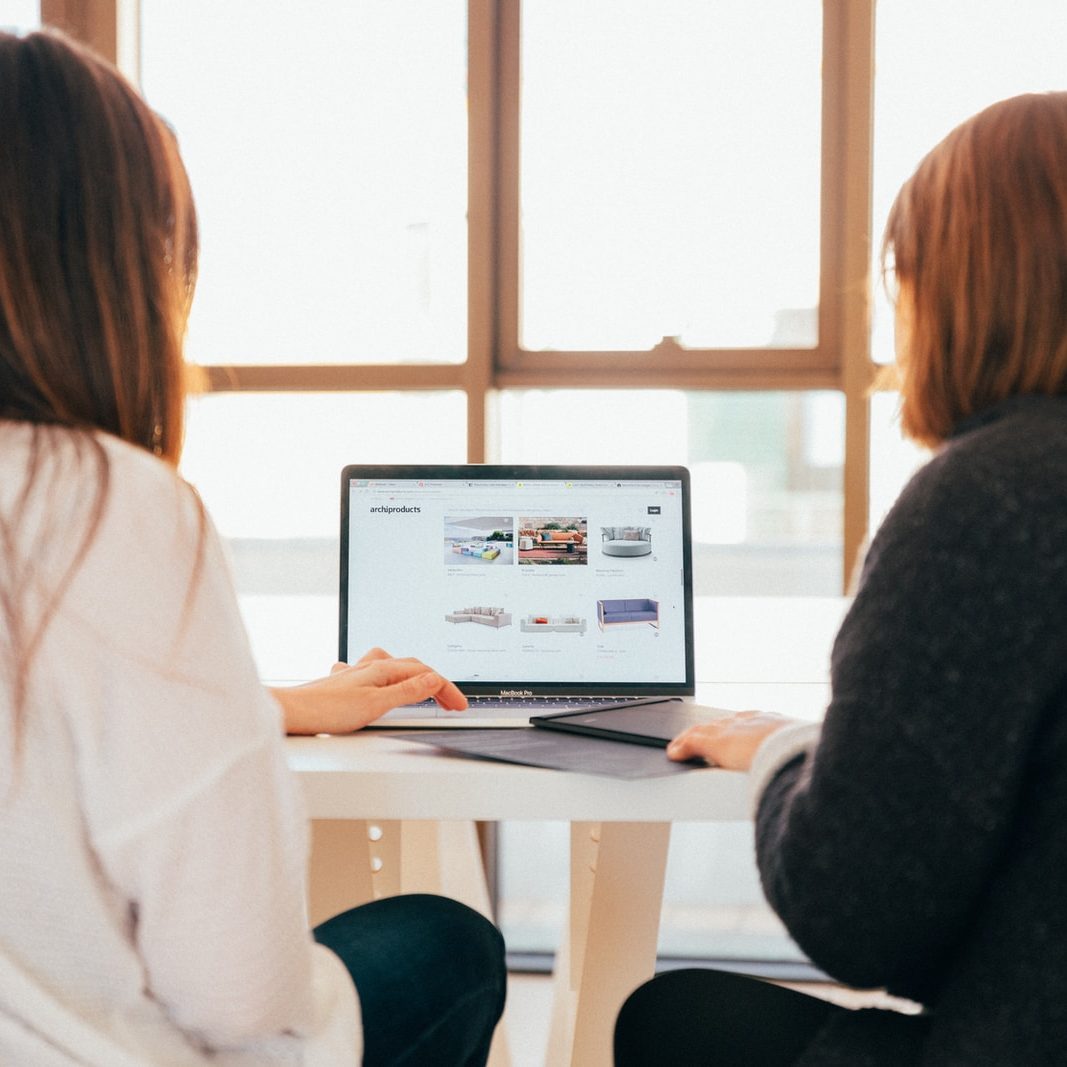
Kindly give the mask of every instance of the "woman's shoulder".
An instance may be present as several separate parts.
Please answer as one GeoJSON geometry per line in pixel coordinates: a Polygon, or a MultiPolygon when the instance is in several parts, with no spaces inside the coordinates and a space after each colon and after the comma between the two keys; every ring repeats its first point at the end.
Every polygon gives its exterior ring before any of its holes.
{"type": "Polygon", "coordinates": [[[209,519],[195,490],[168,464],[144,450],[108,434],[94,433],[85,440],[68,439],[56,451],[48,480],[65,484],[72,497],[80,500],[81,515],[71,528],[82,531],[87,543],[83,563],[86,576],[164,595],[172,584],[177,592],[204,556],[205,548],[217,541],[209,519]]]}
{"type": "Polygon", "coordinates": [[[1067,466],[1067,397],[1022,395],[1010,398],[963,421],[935,459],[933,470],[944,468],[961,477],[967,469],[982,473],[997,469],[1014,476],[1021,485],[1049,472],[1050,464],[1058,467],[1067,466]],[[1035,467],[1031,465],[1037,457],[1043,461],[1035,467]]]}
{"type": "Polygon", "coordinates": [[[986,513],[989,508],[1055,511],[1067,514],[1067,397],[1016,396],[963,422],[939,451],[916,474],[900,496],[901,503],[929,512],[945,512],[947,517],[986,513]]]}
{"type": "Polygon", "coordinates": [[[57,427],[31,427],[0,423],[0,469],[16,487],[3,508],[5,521],[13,532],[18,555],[32,561],[44,597],[63,618],[83,620],[91,629],[126,638],[138,645],[177,632],[187,611],[191,590],[230,595],[228,570],[217,535],[194,489],[166,462],[109,434],[80,432],[57,427]]]}
{"type": "Polygon", "coordinates": [[[154,721],[177,715],[192,732],[216,738],[228,732],[237,751],[251,738],[278,734],[277,709],[261,689],[243,626],[224,547],[195,491],[166,462],[108,435],[94,434],[86,440],[65,439],[52,451],[45,482],[60,493],[79,494],[79,477],[91,485],[74,527],[62,525],[63,511],[44,515],[46,580],[53,593],[46,639],[52,662],[74,655],[83,668],[69,695],[72,706],[91,692],[111,693],[109,720],[116,719],[115,702],[139,709],[150,692],[154,721]]]}
{"type": "Polygon", "coordinates": [[[146,451],[108,434],[96,433],[92,439],[101,449],[109,470],[107,489],[107,507],[125,511],[130,510],[141,520],[151,521],[156,515],[166,523],[181,514],[194,517],[201,509],[195,490],[166,462],[146,451]]]}
{"type": "Polygon", "coordinates": [[[968,422],[912,477],[887,515],[871,543],[865,571],[876,561],[896,560],[903,570],[912,570],[917,559],[967,565],[967,561],[982,559],[987,566],[1017,567],[1033,572],[1058,568],[1067,539],[1067,398],[1019,397],[968,422]]]}
{"type": "MultiPolygon", "coordinates": [[[[168,463],[110,434],[0,419],[0,508],[6,503],[20,511],[53,514],[72,524],[80,511],[89,515],[109,510],[135,514],[149,519],[168,507],[191,513],[198,511],[196,494],[168,463]]],[[[173,513],[161,516],[164,521],[173,518],[173,513]]]]}

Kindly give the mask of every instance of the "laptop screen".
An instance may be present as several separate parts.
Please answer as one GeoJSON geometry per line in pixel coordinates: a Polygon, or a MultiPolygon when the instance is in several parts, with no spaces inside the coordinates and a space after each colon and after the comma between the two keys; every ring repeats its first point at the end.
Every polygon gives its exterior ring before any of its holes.
{"type": "Polygon", "coordinates": [[[519,690],[515,695],[693,693],[693,676],[690,520],[687,471],[681,467],[534,467],[473,465],[456,467],[346,467],[342,479],[340,656],[349,663],[374,646],[423,660],[472,694],[519,690]]]}

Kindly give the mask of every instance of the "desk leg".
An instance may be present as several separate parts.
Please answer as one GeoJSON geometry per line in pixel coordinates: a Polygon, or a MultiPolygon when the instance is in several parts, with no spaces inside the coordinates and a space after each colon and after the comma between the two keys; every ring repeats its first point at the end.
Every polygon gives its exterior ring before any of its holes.
{"type": "Polygon", "coordinates": [[[311,848],[308,879],[308,908],[310,925],[314,926],[349,908],[401,892],[401,822],[385,820],[313,820],[311,824],[311,848]]]}
{"type": "MultiPolygon", "coordinates": [[[[358,904],[401,893],[435,893],[455,899],[492,919],[489,896],[475,823],[466,821],[314,820],[312,824],[312,848],[309,875],[309,918],[313,925],[358,904]]],[[[509,1067],[510,1058],[503,1019],[496,1032],[490,1052],[489,1067],[509,1067]]]]}
{"type": "Polygon", "coordinates": [[[311,824],[311,848],[308,877],[308,909],[310,926],[314,926],[351,907],[374,899],[373,871],[367,823],[361,820],[313,820],[311,824]]]}
{"type": "Polygon", "coordinates": [[[468,821],[406,821],[401,824],[400,868],[401,872],[401,892],[429,892],[441,894],[464,903],[492,920],[490,901],[475,823],[468,821]]]}
{"type": "Polygon", "coordinates": [[[547,1064],[571,1064],[575,1067],[609,1067],[612,1061],[612,1036],[617,1012],[630,992],[654,974],[660,915],[670,829],[669,823],[578,823],[571,826],[571,905],[568,927],[557,959],[553,1008],[547,1064]]]}
{"type": "Polygon", "coordinates": [[[435,893],[451,897],[492,918],[489,897],[475,823],[464,821],[412,821],[314,820],[312,824],[312,845],[309,869],[309,919],[313,926],[346,909],[368,901],[402,893],[435,893]]]}

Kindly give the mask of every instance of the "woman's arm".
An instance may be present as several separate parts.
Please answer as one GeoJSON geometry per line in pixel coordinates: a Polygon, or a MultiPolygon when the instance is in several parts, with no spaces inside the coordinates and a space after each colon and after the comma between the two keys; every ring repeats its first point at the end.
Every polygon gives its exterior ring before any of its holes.
{"type": "Polygon", "coordinates": [[[312,956],[305,911],[306,833],[303,811],[291,783],[277,734],[256,739],[248,748],[194,775],[188,793],[169,804],[154,804],[141,822],[98,835],[96,844],[109,878],[129,900],[132,930],[149,991],[177,1027],[210,1049],[248,1047],[310,1033],[314,1023],[312,956]]]}

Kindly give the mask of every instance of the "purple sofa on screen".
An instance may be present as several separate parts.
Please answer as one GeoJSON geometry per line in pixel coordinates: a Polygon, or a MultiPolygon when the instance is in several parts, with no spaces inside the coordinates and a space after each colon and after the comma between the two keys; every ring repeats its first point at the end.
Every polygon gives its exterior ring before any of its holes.
{"type": "Polygon", "coordinates": [[[602,631],[608,626],[627,623],[649,624],[659,628],[659,612],[658,601],[644,598],[642,599],[619,599],[597,600],[598,623],[602,631]]]}

